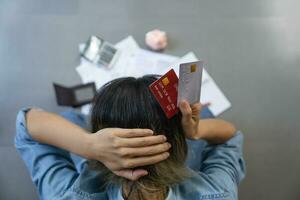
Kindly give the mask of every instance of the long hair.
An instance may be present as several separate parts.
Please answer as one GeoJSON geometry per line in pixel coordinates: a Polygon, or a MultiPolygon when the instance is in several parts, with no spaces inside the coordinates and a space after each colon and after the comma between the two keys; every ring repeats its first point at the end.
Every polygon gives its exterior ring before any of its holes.
{"type": "MultiPolygon", "coordinates": [[[[116,79],[104,85],[98,92],[94,99],[91,118],[92,131],[96,132],[101,129],[110,127],[127,128],[146,128],[154,130],[154,135],[161,134],[165,135],[168,141],[172,146],[169,151],[170,155],[166,160],[153,165],[143,166],[149,173],[133,183],[138,188],[154,186],[154,188],[166,188],[179,183],[189,176],[189,172],[184,165],[187,155],[187,146],[181,123],[181,114],[179,113],[170,119],[166,117],[162,109],[149,89],[148,86],[160,77],[156,75],[148,75],[140,78],[129,77],[116,79]]],[[[92,165],[106,174],[106,184],[116,184],[121,186],[125,184],[133,184],[127,180],[114,174],[101,163],[93,163],[92,165]]]]}

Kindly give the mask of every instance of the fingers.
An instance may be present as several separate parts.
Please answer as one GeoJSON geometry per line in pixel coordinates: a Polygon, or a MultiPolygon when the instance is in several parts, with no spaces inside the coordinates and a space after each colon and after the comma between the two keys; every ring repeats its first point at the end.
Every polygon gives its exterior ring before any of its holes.
{"type": "Polygon", "coordinates": [[[196,104],[191,105],[191,108],[193,113],[196,112],[200,114],[200,113],[202,106],[200,103],[196,103],[196,104]]]}
{"type": "Polygon", "coordinates": [[[142,166],[154,164],[162,161],[168,158],[169,157],[169,153],[167,152],[164,153],[155,155],[146,157],[140,157],[128,159],[123,163],[123,168],[132,168],[142,166]]]}
{"type": "Polygon", "coordinates": [[[201,105],[200,103],[196,103],[198,104],[194,104],[191,106],[192,112],[192,118],[197,121],[198,120],[200,119],[201,105]]]}
{"type": "Polygon", "coordinates": [[[191,118],[192,116],[192,110],[188,102],[186,101],[181,101],[179,105],[180,111],[181,111],[184,118],[191,118]]]}
{"type": "Polygon", "coordinates": [[[124,138],[141,137],[154,135],[153,134],[153,131],[149,129],[128,129],[114,128],[113,132],[116,136],[124,138]]]}
{"type": "Polygon", "coordinates": [[[132,179],[133,180],[138,180],[140,177],[148,175],[148,172],[145,170],[141,169],[137,169],[132,171],[132,177],[131,175],[132,179]]]}
{"type": "Polygon", "coordinates": [[[149,174],[148,173],[146,170],[140,169],[130,170],[132,169],[125,169],[123,170],[114,171],[112,172],[119,176],[123,177],[132,181],[136,181],[137,180],[141,177],[149,174]]]}
{"type": "Polygon", "coordinates": [[[182,114],[182,121],[183,125],[185,125],[189,123],[192,119],[192,110],[190,106],[187,101],[182,101],[181,103],[180,101],[179,107],[182,114]]]}
{"type": "Polygon", "coordinates": [[[200,103],[195,103],[197,104],[194,104],[191,106],[192,112],[193,117],[196,116],[198,117],[200,114],[202,106],[200,103]]]}
{"type": "Polygon", "coordinates": [[[141,156],[139,157],[146,156],[154,155],[166,152],[171,148],[171,145],[168,143],[166,142],[164,143],[150,146],[138,148],[126,148],[120,149],[120,152],[121,156],[126,157],[136,157],[141,156]]]}
{"type": "Polygon", "coordinates": [[[186,101],[182,101],[182,103],[181,101],[179,105],[180,111],[181,111],[183,116],[183,120],[188,121],[193,118],[198,118],[200,114],[201,108],[201,104],[199,103],[194,104],[190,106],[188,102],[186,101]]]}
{"type": "Polygon", "coordinates": [[[162,143],[166,141],[167,140],[166,136],[162,135],[157,135],[155,136],[140,137],[134,138],[121,138],[119,142],[120,142],[120,146],[125,147],[141,147],[153,145],[162,143]]]}

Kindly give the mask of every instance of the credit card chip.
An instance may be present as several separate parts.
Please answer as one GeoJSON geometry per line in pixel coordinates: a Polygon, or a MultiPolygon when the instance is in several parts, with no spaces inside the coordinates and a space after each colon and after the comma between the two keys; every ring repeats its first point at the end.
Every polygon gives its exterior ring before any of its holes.
{"type": "Polygon", "coordinates": [[[162,81],[163,85],[166,86],[171,82],[169,80],[168,77],[165,77],[162,81]]]}
{"type": "Polygon", "coordinates": [[[196,64],[192,64],[191,67],[191,73],[195,72],[196,70],[196,64]]]}

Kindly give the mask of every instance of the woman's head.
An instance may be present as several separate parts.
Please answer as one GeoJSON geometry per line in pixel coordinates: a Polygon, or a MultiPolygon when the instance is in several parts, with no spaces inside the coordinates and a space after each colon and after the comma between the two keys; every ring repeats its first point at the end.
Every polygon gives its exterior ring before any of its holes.
{"type": "MultiPolygon", "coordinates": [[[[148,183],[153,184],[158,187],[170,186],[178,183],[188,176],[188,173],[184,166],[184,162],[187,155],[187,146],[181,124],[181,116],[179,113],[170,119],[167,118],[157,101],[148,88],[150,84],[157,80],[160,76],[148,75],[137,79],[132,77],[115,79],[102,87],[98,92],[94,99],[92,111],[91,122],[93,133],[104,128],[116,127],[121,128],[145,128],[152,129],[155,134],[162,134],[166,136],[168,141],[173,147],[169,150],[170,156],[165,160],[156,164],[142,167],[148,171],[148,175],[139,179],[137,182],[144,186],[148,183]]],[[[107,174],[107,182],[110,183],[122,184],[128,182],[124,178],[116,176],[103,165],[98,164],[102,171],[107,174]]]]}

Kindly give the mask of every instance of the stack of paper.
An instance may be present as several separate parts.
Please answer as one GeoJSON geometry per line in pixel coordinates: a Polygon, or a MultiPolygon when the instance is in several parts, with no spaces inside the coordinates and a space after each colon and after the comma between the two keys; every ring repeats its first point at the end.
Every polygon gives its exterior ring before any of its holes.
{"type": "MultiPolygon", "coordinates": [[[[97,89],[99,88],[109,81],[116,78],[128,76],[139,77],[148,74],[158,74],[162,75],[172,68],[174,69],[177,75],[179,75],[179,63],[191,62],[199,60],[192,51],[181,58],[175,56],[152,52],[140,48],[132,36],[129,36],[115,45],[120,51],[120,55],[114,66],[110,69],[100,66],[100,67],[83,59],[82,57],[80,65],[76,69],[80,76],[83,83],[95,82],[97,89]]],[[[215,116],[220,114],[232,106],[231,104],[205,69],[203,71],[201,94],[200,102],[204,104],[209,103],[209,108],[215,116]]],[[[89,111],[89,106],[85,106],[82,111],[87,115],[89,111]]],[[[80,44],[80,51],[85,47],[80,44]]]]}

